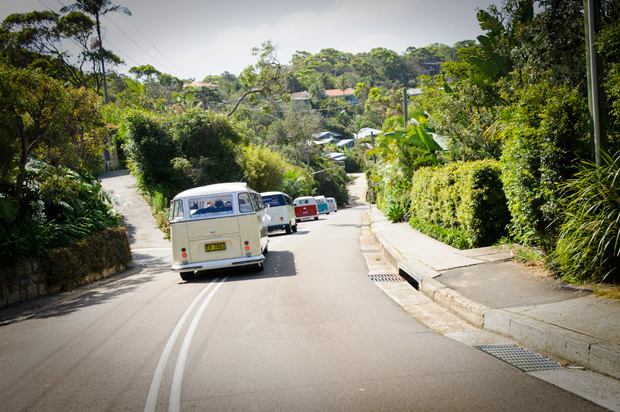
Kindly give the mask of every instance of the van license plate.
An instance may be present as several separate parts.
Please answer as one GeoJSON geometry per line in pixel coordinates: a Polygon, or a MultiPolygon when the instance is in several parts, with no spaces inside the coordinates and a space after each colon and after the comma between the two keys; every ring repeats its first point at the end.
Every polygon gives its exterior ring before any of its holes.
{"type": "Polygon", "coordinates": [[[226,246],[225,242],[219,242],[217,243],[206,244],[205,247],[205,251],[208,252],[217,251],[226,250],[226,246]]]}

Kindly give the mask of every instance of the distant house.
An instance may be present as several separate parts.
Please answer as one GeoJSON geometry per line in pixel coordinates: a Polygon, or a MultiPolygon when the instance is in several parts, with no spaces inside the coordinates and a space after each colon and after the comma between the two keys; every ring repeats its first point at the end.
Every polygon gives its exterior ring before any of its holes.
{"type": "Polygon", "coordinates": [[[353,148],[355,144],[355,140],[353,139],[342,139],[344,140],[340,140],[337,144],[338,147],[342,149],[347,148],[353,148]]]}
{"type": "Polygon", "coordinates": [[[344,154],[343,153],[335,152],[326,152],[325,154],[338,163],[338,165],[344,167],[346,158],[344,154]]]}
{"type": "Polygon", "coordinates": [[[183,88],[192,87],[200,88],[204,87],[215,90],[218,90],[220,86],[216,84],[208,83],[204,82],[192,81],[193,82],[185,83],[183,84],[183,88]]]}
{"type": "Polygon", "coordinates": [[[430,61],[428,62],[421,63],[421,67],[423,72],[422,74],[432,76],[440,74],[441,70],[441,62],[430,61]]]}
{"type": "Polygon", "coordinates": [[[298,92],[291,94],[291,100],[305,101],[310,99],[309,94],[307,91],[301,91],[303,92],[298,92]]]}
{"type": "MultiPolygon", "coordinates": [[[[344,98],[345,101],[350,104],[356,104],[360,102],[354,94],[355,89],[351,88],[346,89],[330,89],[324,90],[324,93],[327,98],[344,98]]],[[[291,101],[302,102],[306,104],[310,99],[310,95],[308,91],[303,91],[290,94],[291,101]]]]}
{"type": "Polygon", "coordinates": [[[339,140],[332,138],[329,138],[325,139],[312,141],[314,142],[312,143],[318,146],[324,146],[328,144],[335,143],[339,142],[339,140]]]}
{"type": "Polygon", "coordinates": [[[325,90],[325,93],[328,98],[344,98],[345,101],[350,104],[355,104],[359,103],[358,98],[354,95],[355,89],[351,88],[345,89],[331,89],[325,90]]]}
{"type": "Polygon", "coordinates": [[[311,136],[316,140],[321,140],[332,139],[339,140],[342,135],[338,133],[329,131],[323,131],[325,132],[311,134],[313,135],[311,136]]]}
{"type": "Polygon", "coordinates": [[[353,137],[357,140],[373,135],[373,136],[377,136],[383,132],[382,130],[371,128],[362,128],[353,137]]]}

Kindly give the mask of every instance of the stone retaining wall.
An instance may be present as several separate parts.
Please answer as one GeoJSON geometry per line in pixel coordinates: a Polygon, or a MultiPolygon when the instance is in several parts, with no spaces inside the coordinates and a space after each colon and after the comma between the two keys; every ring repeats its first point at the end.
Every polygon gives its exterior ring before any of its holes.
{"type": "MultiPolygon", "coordinates": [[[[60,290],[50,290],[47,286],[45,275],[42,271],[39,263],[36,259],[32,259],[28,262],[25,262],[14,269],[17,272],[14,283],[7,285],[6,282],[2,282],[0,292],[0,309],[17,302],[30,300],[39,297],[58,292],[60,290]]],[[[108,277],[125,270],[125,265],[116,265],[118,266],[106,269],[99,273],[91,273],[80,283],[84,284],[108,277]]]]}

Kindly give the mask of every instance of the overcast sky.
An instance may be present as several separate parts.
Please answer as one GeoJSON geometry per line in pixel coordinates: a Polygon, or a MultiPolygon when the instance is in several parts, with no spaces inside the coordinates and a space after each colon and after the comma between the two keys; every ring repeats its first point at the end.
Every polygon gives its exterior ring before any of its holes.
{"type": "MultiPolygon", "coordinates": [[[[126,74],[129,67],[150,64],[160,71],[185,79],[194,78],[200,81],[207,75],[220,74],[226,71],[237,75],[246,67],[257,62],[250,50],[268,39],[278,46],[278,60],[287,65],[296,51],[306,51],[314,54],[325,48],[331,48],[350,53],[367,52],[376,47],[383,47],[401,54],[409,47],[424,47],[436,42],[453,46],[458,41],[476,38],[481,32],[476,17],[476,8],[486,9],[490,4],[500,5],[502,1],[471,0],[266,0],[112,0],[113,4],[127,7],[133,15],[129,17],[121,13],[109,13],[101,20],[104,27],[104,47],[111,49],[126,62],[115,70],[126,74]]],[[[76,0],[0,0],[0,19],[4,20],[9,14],[43,10],[59,11],[62,6],[72,4],[76,0]]]]}

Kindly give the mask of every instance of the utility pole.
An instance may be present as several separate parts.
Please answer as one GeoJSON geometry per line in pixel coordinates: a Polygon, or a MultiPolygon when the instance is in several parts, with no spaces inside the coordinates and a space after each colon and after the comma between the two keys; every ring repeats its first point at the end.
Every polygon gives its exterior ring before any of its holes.
{"type": "Polygon", "coordinates": [[[601,151],[606,147],[606,131],[605,94],[601,82],[603,74],[602,71],[602,62],[596,51],[595,43],[595,35],[600,29],[601,20],[600,16],[601,4],[600,0],[583,0],[584,6],[584,16],[586,47],[588,99],[589,107],[591,140],[593,148],[593,155],[596,165],[601,166],[601,151]]]}
{"type": "Polygon", "coordinates": [[[407,129],[408,121],[408,98],[407,89],[405,86],[403,89],[403,102],[404,116],[405,130],[407,129]]]}

